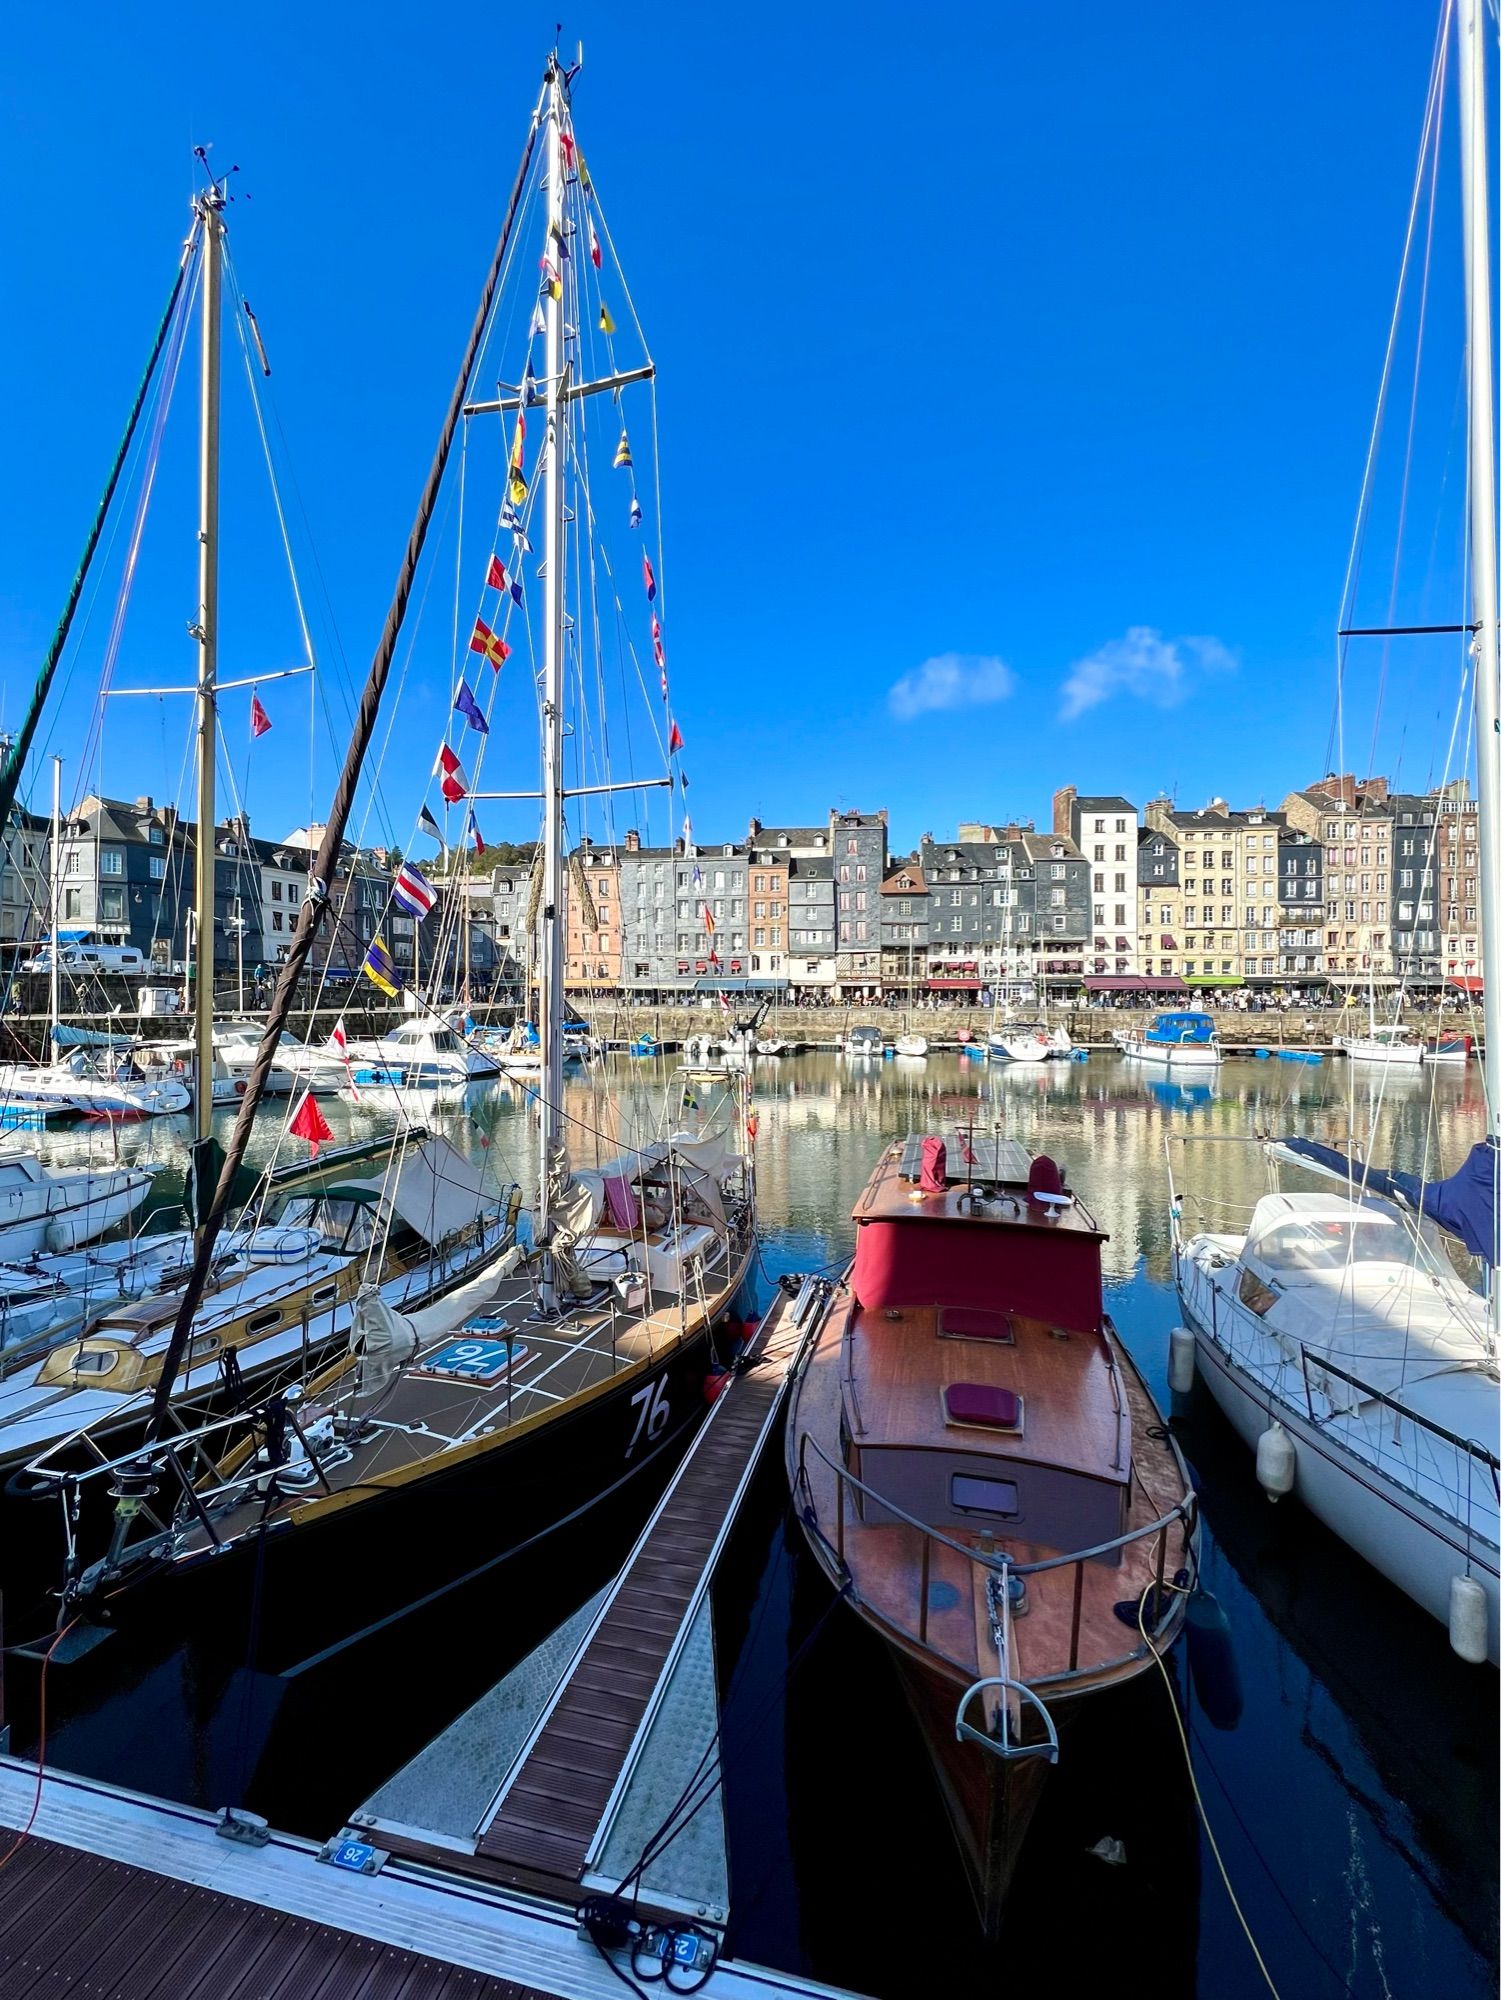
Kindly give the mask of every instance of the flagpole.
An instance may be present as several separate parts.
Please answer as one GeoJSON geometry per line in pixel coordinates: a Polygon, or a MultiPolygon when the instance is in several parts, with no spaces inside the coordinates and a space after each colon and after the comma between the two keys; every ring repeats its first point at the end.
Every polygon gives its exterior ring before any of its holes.
{"type": "MultiPolygon", "coordinates": [[[[557,280],[544,282],[545,420],[543,603],[544,659],[544,859],[540,908],[539,973],[541,988],[542,1089],[540,1095],[540,1167],[536,1238],[545,1251],[553,1233],[551,1167],[562,1140],[561,998],[564,942],[563,821],[563,481],[564,366],[563,269],[564,168],[561,129],[567,86],[555,51],[547,73],[547,249],[557,280]]],[[[542,1310],[557,1309],[550,1257],[543,1263],[542,1310]]]]}

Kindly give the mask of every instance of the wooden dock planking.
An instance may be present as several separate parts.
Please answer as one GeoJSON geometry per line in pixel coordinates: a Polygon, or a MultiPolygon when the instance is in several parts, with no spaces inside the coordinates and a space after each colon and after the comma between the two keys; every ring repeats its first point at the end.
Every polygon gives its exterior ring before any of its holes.
{"type": "Polygon", "coordinates": [[[548,1715],[477,1841],[476,1858],[488,1864],[487,1872],[507,1885],[577,1895],[591,1849],[692,1607],[730,1509],[782,1390],[786,1367],[799,1341],[784,1300],[769,1314],[752,1368],[734,1378],[713,1411],[548,1715]]]}

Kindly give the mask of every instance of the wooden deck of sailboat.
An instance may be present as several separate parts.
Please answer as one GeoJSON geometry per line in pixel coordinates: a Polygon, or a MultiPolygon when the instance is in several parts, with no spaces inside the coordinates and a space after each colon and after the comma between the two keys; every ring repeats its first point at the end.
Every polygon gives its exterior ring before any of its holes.
{"type": "MultiPolygon", "coordinates": [[[[705,1322],[724,1310],[745,1273],[750,1239],[733,1245],[730,1263],[704,1298],[689,1304],[674,1295],[653,1291],[643,1310],[623,1311],[608,1296],[565,1308],[553,1319],[538,1315],[535,1287],[522,1276],[503,1282],[484,1308],[484,1325],[430,1343],[423,1358],[397,1375],[384,1391],[349,1404],[353,1362],[347,1359],[325,1373],[296,1414],[304,1437],[328,1412],[353,1409],[368,1425],[346,1458],[323,1456],[319,1480],[299,1490],[286,1489],[272,1504],[270,1516],[296,1515],[343,1498],[360,1498],[382,1482],[398,1483],[441,1453],[475,1450],[521,1436],[629,1375],[644,1373],[704,1331],[705,1322]],[[462,1371],[486,1360],[492,1364],[482,1380],[462,1371]]],[[[214,1536],[229,1541],[257,1524],[265,1512],[265,1500],[256,1496],[214,1516],[214,1536]]],[[[207,1529],[195,1523],[182,1535],[180,1554],[198,1553],[210,1541],[207,1529]]],[[[241,1471],[241,1460],[230,1460],[227,1470],[241,1471]]]]}

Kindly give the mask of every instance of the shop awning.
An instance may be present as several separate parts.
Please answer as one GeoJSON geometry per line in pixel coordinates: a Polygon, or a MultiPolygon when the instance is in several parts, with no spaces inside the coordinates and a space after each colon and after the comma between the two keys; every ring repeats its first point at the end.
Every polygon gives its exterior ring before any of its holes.
{"type": "Polygon", "coordinates": [[[1462,992],[1477,994],[1483,992],[1484,979],[1477,975],[1449,975],[1444,983],[1462,992]]]}
{"type": "Polygon", "coordinates": [[[1175,977],[1140,977],[1125,975],[1086,976],[1082,983],[1087,991],[1139,991],[1165,994],[1183,992],[1183,982],[1175,977]]]}
{"type": "Polygon", "coordinates": [[[1184,983],[1190,988],[1219,987],[1232,987],[1241,985],[1243,981],[1239,975],[1185,975],[1184,983]]]}
{"type": "Polygon", "coordinates": [[[981,983],[978,978],[939,976],[929,978],[927,982],[928,989],[979,991],[981,983]]]}

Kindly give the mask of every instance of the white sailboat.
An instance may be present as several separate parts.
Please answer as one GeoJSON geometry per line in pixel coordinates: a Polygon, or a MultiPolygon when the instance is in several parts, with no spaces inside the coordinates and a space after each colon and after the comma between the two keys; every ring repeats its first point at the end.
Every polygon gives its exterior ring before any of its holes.
{"type": "MultiPolygon", "coordinates": [[[[1339,1175],[1339,1194],[1264,1196],[1245,1231],[1184,1233],[1184,1204],[1175,1188],[1172,1209],[1174,1262],[1186,1326],[1174,1339],[1175,1386],[1185,1387],[1191,1359],[1231,1423],[1256,1451],[1258,1476],[1272,1498],[1291,1493],[1378,1570],[1448,1627],[1452,1646],[1466,1660],[1497,1662],[1501,1559],[1498,1350],[1501,1280],[1497,1270],[1496,1169],[1501,1117],[1501,1035],[1486,1037],[1487,1135],[1448,1183],[1377,1172],[1305,1141],[1273,1148],[1274,1157],[1339,1175]],[[1436,1218],[1490,1265],[1488,1300],[1462,1283],[1433,1227],[1436,1218]]],[[[1457,0],[1468,328],[1470,525],[1484,972],[1487,997],[1501,993],[1501,762],[1490,249],[1485,91],[1486,19],[1478,0],[1457,0]]],[[[1380,1061],[1421,1061],[1423,1052],[1393,1057],[1390,1031],[1380,1061]]]]}

